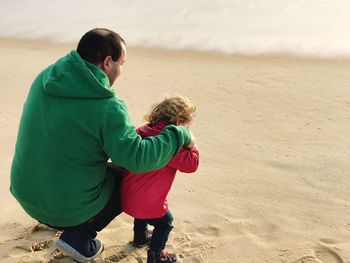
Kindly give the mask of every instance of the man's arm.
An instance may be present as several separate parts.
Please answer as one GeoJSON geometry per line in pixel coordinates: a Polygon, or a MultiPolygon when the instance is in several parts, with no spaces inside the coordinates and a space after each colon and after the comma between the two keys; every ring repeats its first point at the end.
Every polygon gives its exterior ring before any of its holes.
{"type": "Polygon", "coordinates": [[[182,146],[190,145],[192,143],[191,134],[187,127],[170,125],[166,127],[159,135],[150,137],[143,139],[136,133],[135,128],[130,122],[130,119],[126,109],[123,105],[116,104],[109,108],[102,121],[101,141],[103,149],[114,164],[127,169],[135,173],[147,172],[153,170],[161,168],[167,164],[171,158],[178,153],[182,146]]]}

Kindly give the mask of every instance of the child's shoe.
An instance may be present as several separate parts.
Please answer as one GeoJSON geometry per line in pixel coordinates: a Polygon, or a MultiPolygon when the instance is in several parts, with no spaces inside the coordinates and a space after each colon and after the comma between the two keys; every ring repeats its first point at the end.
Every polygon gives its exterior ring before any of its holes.
{"type": "Polygon", "coordinates": [[[152,233],[148,231],[145,232],[141,234],[138,234],[134,232],[134,237],[132,242],[133,246],[138,248],[142,247],[147,246],[149,245],[152,237],[152,233]]]}
{"type": "Polygon", "coordinates": [[[163,251],[159,252],[151,250],[148,250],[147,261],[147,263],[176,263],[177,261],[177,257],[175,254],[171,254],[163,251]]]}

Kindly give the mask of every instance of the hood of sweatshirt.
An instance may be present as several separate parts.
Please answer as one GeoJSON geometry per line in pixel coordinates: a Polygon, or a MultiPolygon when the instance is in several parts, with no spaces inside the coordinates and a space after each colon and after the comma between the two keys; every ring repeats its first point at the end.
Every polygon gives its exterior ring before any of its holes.
{"type": "Polygon", "coordinates": [[[138,134],[141,135],[142,138],[145,138],[149,136],[153,136],[157,135],[165,128],[166,124],[164,122],[160,122],[155,125],[151,126],[150,124],[147,124],[138,128],[137,131],[138,134]]]}
{"type": "Polygon", "coordinates": [[[43,85],[45,93],[58,97],[77,99],[102,99],[112,97],[115,95],[115,91],[111,87],[107,75],[98,67],[82,59],[78,53],[74,50],[60,59],[52,65],[47,68],[43,73],[43,85]]]}

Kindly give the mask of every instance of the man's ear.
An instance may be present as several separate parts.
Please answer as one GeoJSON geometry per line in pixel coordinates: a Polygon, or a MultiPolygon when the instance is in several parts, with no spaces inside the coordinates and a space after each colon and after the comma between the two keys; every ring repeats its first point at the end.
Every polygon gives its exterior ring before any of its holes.
{"type": "Polygon", "coordinates": [[[108,56],[103,60],[101,64],[101,68],[104,72],[108,72],[110,67],[112,66],[112,58],[110,55],[108,56]]]}

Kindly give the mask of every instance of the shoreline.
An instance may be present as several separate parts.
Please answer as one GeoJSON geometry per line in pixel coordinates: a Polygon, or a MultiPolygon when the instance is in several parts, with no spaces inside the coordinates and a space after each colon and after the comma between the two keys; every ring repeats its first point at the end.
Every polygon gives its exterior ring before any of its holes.
{"type": "MultiPolygon", "coordinates": [[[[350,166],[348,160],[350,145],[350,77],[348,72],[350,59],[305,58],[282,56],[240,56],[182,50],[155,49],[130,47],[122,76],[115,85],[117,93],[127,104],[132,122],[137,126],[142,125],[142,117],[152,103],[168,94],[182,94],[196,101],[198,111],[191,128],[198,142],[201,158],[199,170],[194,174],[178,174],[168,199],[174,218],[174,229],[170,235],[168,250],[181,256],[183,263],[198,262],[237,262],[242,263],[265,262],[333,262],[336,257],[345,262],[350,261],[350,245],[348,238],[350,227],[348,173],[350,166]]],[[[16,139],[18,124],[23,104],[32,81],[41,70],[75,48],[75,44],[56,44],[40,41],[0,39],[1,75],[0,145],[4,145],[0,157],[0,173],[4,178],[0,185],[1,209],[0,229],[3,233],[0,240],[0,262],[37,262],[52,260],[56,262],[72,262],[65,257],[52,255],[52,242],[55,238],[55,231],[39,226],[25,214],[9,192],[9,172],[16,139]],[[42,249],[33,251],[32,246],[42,244],[42,249]]],[[[131,262],[145,259],[145,250],[133,249],[129,244],[132,234],[132,218],[122,214],[97,236],[105,243],[106,249],[96,262],[112,261],[131,262]]]]}
{"type": "MultiPolygon", "coordinates": [[[[204,56],[217,58],[236,59],[253,59],[262,60],[271,59],[279,61],[280,60],[293,60],[297,61],[301,60],[308,61],[319,61],[342,62],[350,62],[350,56],[325,56],[307,55],[295,54],[286,52],[266,53],[254,53],[250,54],[236,53],[226,53],[218,51],[212,50],[203,51],[192,49],[174,49],[163,47],[153,47],[131,46],[127,46],[128,50],[133,51],[157,53],[161,54],[164,53],[173,53],[177,55],[183,54],[197,56],[204,56]]],[[[57,43],[48,39],[32,39],[4,37],[0,37],[0,43],[6,45],[8,44],[16,46],[23,46],[33,48],[54,48],[52,47],[60,48],[75,49],[77,43],[72,42],[62,43],[57,43]]]]}

